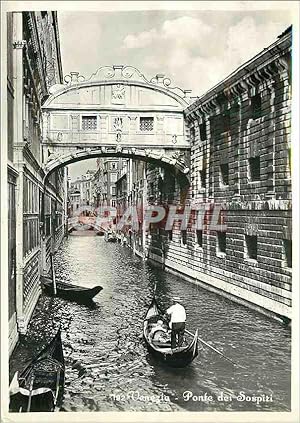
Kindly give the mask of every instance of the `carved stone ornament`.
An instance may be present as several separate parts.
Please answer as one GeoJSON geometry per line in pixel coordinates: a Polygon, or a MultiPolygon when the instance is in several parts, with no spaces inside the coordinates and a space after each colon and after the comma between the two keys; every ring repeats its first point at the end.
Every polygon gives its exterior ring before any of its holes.
{"type": "Polygon", "coordinates": [[[113,123],[113,127],[114,131],[122,132],[123,128],[123,122],[122,118],[118,117],[115,117],[113,123]]]}
{"type": "Polygon", "coordinates": [[[13,48],[16,49],[23,49],[27,44],[25,40],[19,40],[14,42],[13,43],[13,48]]]}
{"type": "Polygon", "coordinates": [[[120,84],[115,84],[117,85],[112,85],[112,95],[111,100],[112,98],[112,103],[118,103],[116,104],[124,103],[125,99],[125,88],[124,86],[120,84]]]}

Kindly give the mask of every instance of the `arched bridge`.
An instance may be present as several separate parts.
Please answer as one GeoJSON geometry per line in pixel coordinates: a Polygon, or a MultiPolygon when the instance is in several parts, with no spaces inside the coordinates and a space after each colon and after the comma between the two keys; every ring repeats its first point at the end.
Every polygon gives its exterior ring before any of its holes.
{"type": "Polygon", "coordinates": [[[189,155],[190,147],[183,112],[188,105],[190,91],[184,91],[178,88],[172,88],[170,80],[162,75],[158,75],[149,81],[135,68],[128,66],[100,67],[87,81],[75,71],[65,77],[65,84],[51,87],[49,97],[43,105],[43,135],[42,139],[44,168],[46,177],[54,170],[71,163],[93,157],[106,156],[115,156],[127,158],[135,158],[155,163],[161,166],[170,166],[181,175],[187,175],[189,171],[189,155]]]}

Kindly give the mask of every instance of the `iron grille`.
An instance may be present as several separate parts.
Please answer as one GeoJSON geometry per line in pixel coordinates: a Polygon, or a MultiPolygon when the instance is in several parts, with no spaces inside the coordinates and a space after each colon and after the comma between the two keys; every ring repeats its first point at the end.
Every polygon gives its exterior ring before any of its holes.
{"type": "Polygon", "coordinates": [[[154,118],[152,117],[141,117],[140,120],[140,131],[146,131],[148,132],[153,131],[154,127],[154,118]]]}
{"type": "Polygon", "coordinates": [[[95,116],[82,116],[82,130],[89,131],[96,130],[97,128],[97,117],[95,116]]]}

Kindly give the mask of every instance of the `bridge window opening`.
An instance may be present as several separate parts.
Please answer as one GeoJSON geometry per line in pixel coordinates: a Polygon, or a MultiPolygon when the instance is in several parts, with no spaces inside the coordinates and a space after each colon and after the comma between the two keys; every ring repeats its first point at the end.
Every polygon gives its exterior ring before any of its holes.
{"type": "Polygon", "coordinates": [[[246,254],[247,252],[247,258],[255,260],[257,260],[257,237],[256,235],[252,236],[248,235],[245,235],[246,249],[247,249],[246,254]]]}
{"type": "Polygon", "coordinates": [[[204,122],[200,124],[200,140],[203,141],[207,139],[206,130],[206,123],[204,120],[204,122]]]}
{"type": "Polygon", "coordinates": [[[228,163],[223,163],[225,164],[221,164],[220,167],[221,184],[225,186],[229,185],[229,167],[228,163]]]}
{"type": "Polygon", "coordinates": [[[292,240],[285,239],[283,240],[284,254],[284,259],[285,267],[292,268],[292,240]]]}
{"type": "Polygon", "coordinates": [[[149,132],[153,131],[154,127],[154,118],[152,117],[140,117],[140,131],[149,132]]]}
{"type": "Polygon", "coordinates": [[[90,131],[97,130],[97,116],[82,116],[82,130],[86,131],[90,131]]]}
{"type": "Polygon", "coordinates": [[[217,249],[218,253],[226,253],[226,232],[217,232],[217,249]]]}
{"type": "Polygon", "coordinates": [[[249,158],[248,163],[249,161],[249,166],[250,180],[253,181],[259,181],[260,179],[260,158],[258,155],[257,157],[249,158]]]}
{"type": "Polygon", "coordinates": [[[197,243],[201,248],[203,245],[203,231],[201,230],[196,230],[196,237],[197,243]]]}

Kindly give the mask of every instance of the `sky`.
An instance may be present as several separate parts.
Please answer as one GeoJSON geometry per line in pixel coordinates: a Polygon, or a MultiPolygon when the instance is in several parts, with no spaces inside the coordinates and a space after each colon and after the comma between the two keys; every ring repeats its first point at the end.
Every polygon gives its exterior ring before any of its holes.
{"type": "MultiPolygon", "coordinates": [[[[239,66],[276,40],[277,36],[285,30],[292,22],[292,10],[278,10],[274,7],[268,10],[250,10],[246,7],[239,10],[167,10],[99,11],[58,11],[58,20],[60,36],[63,72],[65,76],[72,71],[77,71],[87,78],[101,66],[118,64],[134,66],[149,80],[159,72],[171,79],[173,86],[192,90],[192,96],[200,96],[222,80],[239,66]]],[[[77,163],[69,167],[71,178],[93,167],[91,161],[77,163]]]]}

